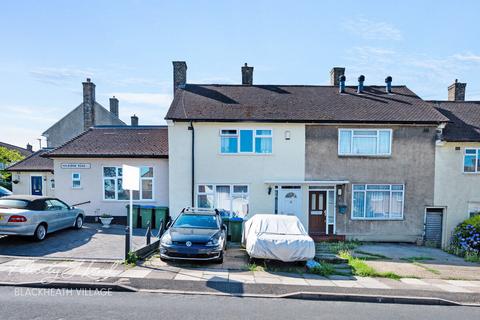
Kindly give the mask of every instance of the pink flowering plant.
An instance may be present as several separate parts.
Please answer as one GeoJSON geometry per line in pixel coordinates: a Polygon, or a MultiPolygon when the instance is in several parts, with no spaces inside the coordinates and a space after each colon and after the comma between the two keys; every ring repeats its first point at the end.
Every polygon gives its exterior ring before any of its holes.
{"type": "Polygon", "coordinates": [[[464,221],[457,226],[454,231],[451,243],[450,250],[454,254],[465,257],[465,259],[469,261],[480,262],[480,216],[478,214],[464,221]]]}

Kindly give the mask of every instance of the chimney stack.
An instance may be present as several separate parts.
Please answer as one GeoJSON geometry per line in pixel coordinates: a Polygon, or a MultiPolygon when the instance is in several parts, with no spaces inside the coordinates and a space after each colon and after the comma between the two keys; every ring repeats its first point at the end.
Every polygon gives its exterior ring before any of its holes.
{"type": "Polygon", "coordinates": [[[178,87],[182,87],[186,85],[187,79],[187,65],[185,61],[174,61],[172,62],[173,66],[173,77],[174,95],[178,87]]]}
{"type": "Polygon", "coordinates": [[[345,93],[345,86],[346,76],[342,74],[343,75],[340,75],[338,80],[339,84],[339,93],[345,93]]]}
{"type": "Polygon", "coordinates": [[[91,127],[95,125],[95,115],[94,111],[95,97],[95,85],[90,78],[86,78],[86,82],[83,82],[83,105],[84,127],[84,131],[88,130],[91,127]]]}
{"type": "Polygon", "coordinates": [[[358,78],[358,86],[357,93],[363,93],[365,77],[364,75],[360,75],[358,78]]]}
{"type": "Polygon", "coordinates": [[[466,83],[459,83],[457,78],[454,83],[448,87],[448,101],[465,101],[465,97],[466,83]]]}
{"type": "Polygon", "coordinates": [[[330,85],[334,86],[338,86],[340,77],[341,76],[345,74],[345,68],[343,67],[333,67],[330,72],[330,85]]]}
{"type": "Polygon", "coordinates": [[[248,66],[246,62],[243,67],[242,65],[241,71],[242,73],[242,85],[252,85],[253,83],[253,73],[254,67],[248,66]]]}
{"type": "Polygon", "coordinates": [[[109,99],[110,103],[110,112],[116,116],[118,119],[119,115],[119,101],[114,95],[113,97],[109,99]]]}
{"type": "Polygon", "coordinates": [[[31,146],[28,142],[26,148],[29,152],[33,152],[33,149],[32,144],[31,146]]]}
{"type": "Polygon", "coordinates": [[[385,81],[386,85],[386,91],[389,95],[392,91],[392,82],[393,78],[391,76],[387,76],[389,77],[386,77],[385,81]]]}
{"type": "Polygon", "coordinates": [[[139,118],[134,114],[135,115],[131,116],[131,126],[138,126],[139,124],[139,118]]]}

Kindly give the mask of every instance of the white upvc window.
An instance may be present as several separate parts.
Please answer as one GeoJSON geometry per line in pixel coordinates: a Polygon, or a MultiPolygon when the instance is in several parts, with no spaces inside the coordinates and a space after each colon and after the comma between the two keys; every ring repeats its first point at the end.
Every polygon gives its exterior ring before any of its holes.
{"type": "Polygon", "coordinates": [[[196,206],[200,208],[221,209],[227,210],[235,213],[240,216],[245,216],[248,214],[249,198],[249,189],[248,185],[240,184],[202,184],[197,186],[197,202],[196,206]]]}
{"type": "Polygon", "coordinates": [[[79,173],[72,173],[72,188],[75,189],[80,189],[81,187],[81,174],[79,173]]]}
{"type": "Polygon", "coordinates": [[[391,155],[392,143],[392,129],[339,129],[338,134],[338,155],[361,156],[387,156],[391,155]]]}
{"type": "Polygon", "coordinates": [[[273,134],[271,129],[245,129],[220,129],[220,153],[225,154],[272,154],[273,134]]]}
{"type": "Polygon", "coordinates": [[[463,162],[463,172],[466,173],[479,173],[480,171],[480,148],[466,148],[464,153],[463,162]]]}
{"type": "Polygon", "coordinates": [[[394,220],[403,219],[404,203],[404,184],[354,184],[352,187],[352,219],[361,220],[394,220]]]}
{"type": "MultiPolygon", "coordinates": [[[[104,200],[129,200],[129,191],[122,189],[123,176],[122,167],[110,166],[105,166],[103,169],[103,196],[104,200]]],[[[133,200],[154,200],[154,169],[150,166],[140,166],[140,191],[133,191],[133,200]]]]}

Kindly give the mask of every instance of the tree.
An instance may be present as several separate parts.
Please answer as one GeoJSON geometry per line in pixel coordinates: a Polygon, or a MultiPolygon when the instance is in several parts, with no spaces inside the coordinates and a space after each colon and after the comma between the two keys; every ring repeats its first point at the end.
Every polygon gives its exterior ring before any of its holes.
{"type": "MultiPolygon", "coordinates": [[[[25,158],[17,151],[9,149],[4,147],[0,147],[0,163],[4,164],[5,169],[10,165],[17,162],[25,158]]],[[[8,172],[4,170],[0,170],[0,181],[6,181],[11,178],[11,173],[8,172]]]]}

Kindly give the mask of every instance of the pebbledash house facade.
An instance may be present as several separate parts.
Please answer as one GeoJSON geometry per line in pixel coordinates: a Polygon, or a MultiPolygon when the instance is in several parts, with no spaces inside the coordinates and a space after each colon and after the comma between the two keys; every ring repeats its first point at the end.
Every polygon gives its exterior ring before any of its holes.
{"type": "Polygon", "coordinates": [[[314,239],[354,239],[374,241],[421,241],[424,236],[424,222],[426,211],[434,205],[435,167],[436,143],[441,129],[449,119],[405,86],[392,85],[392,77],[387,77],[385,86],[364,86],[365,77],[361,75],[357,86],[345,86],[344,68],[333,68],[331,72],[331,84],[326,86],[300,85],[253,85],[253,66],[242,66],[242,85],[202,84],[187,83],[187,64],[177,60],[174,65],[174,99],[166,116],[169,142],[169,210],[174,215],[187,206],[227,209],[247,217],[259,213],[296,214],[314,239]]]}

